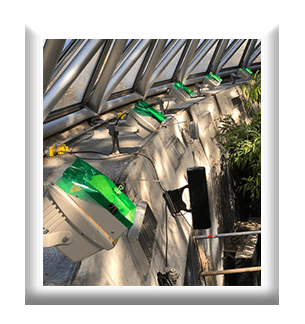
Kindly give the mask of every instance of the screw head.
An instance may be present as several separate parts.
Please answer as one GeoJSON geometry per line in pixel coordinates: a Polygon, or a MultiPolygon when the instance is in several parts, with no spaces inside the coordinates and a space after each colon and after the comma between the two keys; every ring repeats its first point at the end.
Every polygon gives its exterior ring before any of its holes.
{"type": "Polygon", "coordinates": [[[67,234],[62,240],[63,243],[65,243],[69,240],[69,236],[67,234]]]}

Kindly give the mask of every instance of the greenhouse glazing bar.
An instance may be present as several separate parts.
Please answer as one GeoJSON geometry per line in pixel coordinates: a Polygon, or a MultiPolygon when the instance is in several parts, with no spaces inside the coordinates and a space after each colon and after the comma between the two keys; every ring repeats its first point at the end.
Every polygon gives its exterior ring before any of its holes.
{"type": "Polygon", "coordinates": [[[219,42],[213,56],[207,71],[208,73],[210,72],[214,72],[212,73],[217,74],[218,67],[226,49],[229,42],[229,39],[222,39],[224,40],[219,40],[219,42]]]}
{"type": "Polygon", "coordinates": [[[220,62],[218,66],[215,74],[218,75],[219,72],[223,67],[230,59],[238,50],[246,40],[244,39],[240,40],[238,40],[232,47],[228,53],[224,54],[224,55],[220,62]]]}
{"type": "Polygon", "coordinates": [[[127,42],[127,40],[113,40],[114,44],[110,50],[110,53],[99,80],[91,97],[86,105],[89,108],[95,112],[99,111],[100,104],[104,95],[109,82],[117,65],[127,42]]]}
{"type": "Polygon", "coordinates": [[[187,78],[187,69],[190,64],[190,63],[194,56],[194,54],[200,40],[198,39],[196,40],[190,40],[188,44],[186,46],[185,56],[181,58],[183,61],[179,70],[178,73],[177,78],[174,74],[174,79],[176,79],[176,81],[181,81],[183,84],[187,78]]]}
{"type": "Polygon", "coordinates": [[[146,94],[149,88],[149,83],[151,79],[151,77],[157,64],[158,63],[167,41],[166,39],[162,40],[157,40],[153,50],[145,72],[136,90],[142,95],[145,97],[146,94]]]}
{"type": "MultiPolygon", "coordinates": [[[[192,61],[187,69],[186,74],[186,78],[188,77],[197,66],[208,53],[212,48],[218,40],[217,39],[207,40],[206,46],[205,44],[198,54],[192,61]]],[[[201,46],[206,43],[204,42],[201,46]]],[[[196,53],[195,54],[196,56],[196,53]]]]}
{"type": "Polygon", "coordinates": [[[128,57],[124,63],[120,67],[110,80],[107,85],[107,87],[101,100],[99,104],[98,114],[99,113],[103,112],[103,106],[119,83],[124,77],[128,72],[143,53],[152,40],[148,39],[146,40],[142,40],[139,44],[134,50],[128,57]]]}
{"type": "MultiPolygon", "coordinates": [[[[233,56],[246,40],[234,40],[228,45],[229,40],[221,40],[217,39],[205,40],[198,46],[199,40],[170,40],[166,46],[167,40],[106,40],[82,40],[82,46],[70,55],[70,50],[64,54],[64,58],[58,62],[56,67],[49,67],[49,76],[54,69],[52,77],[57,79],[44,96],[44,120],[50,113],[69,87],[79,75],[97,51],[103,46],[101,53],[87,84],[83,98],[80,102],[61,108],[61,117],[55,117],[52,121],[44,124],[44,138],[73,125],[80,121],[143,98],[163,93],[179,79],[183,79],[185,85],[190,85],[201,82],[203,77],[210,71],[197,72],[190,79],[189,77],[194,70],[212,49],[218,43],[211,60],[207,63],[214,68],[217,64],[218,76],[224,77],[236,72],[240,65],[248,61],[247,67],[256,69],[261,67],[259,63],[253,65],[253,61],[259,56],[261,49],[260,41],[256,46],[257,40],[247,40],[247,44],[237,65],[229,69],[222,70],[228,60],[233,56]],[[129,94],[108,100],[117,86],[134,66],[148,46],[148,49],[140,67],[131,74],[136,76],[129,94]],[[183,51],[177,63],[172,68],[172,76],[166,83],[162,83],[158,86],[152,86],[161,74],[183,47],[183,51]],[[76,104],[79,110],[69,113],[76,104]],[[58,71],[59,77],[55,75],[54,71],[58,71]],[[94,85],[99,74],[99,81],[94,85]]],[[[74,39],[74,43],[79,42],[74,39]]]]}
{"type": "Polygon", "coordinates": [[[65,70],[48,91],[45,95],[43,99],[43,120],[47,119],[46,118],[52,110],[74,81],[92,58],[104,42],[106,40],[103,39],[99,40],[89,40],[78,55],[74,59],[65,70]]]}
{"type": "Polygon", "coordinates": [[[46,40],[43,50],[43,94],[44,94],[51,79],[54,70],[61,53],[66,41],[65,39],[48,39],[50,40],[46,40]]]}

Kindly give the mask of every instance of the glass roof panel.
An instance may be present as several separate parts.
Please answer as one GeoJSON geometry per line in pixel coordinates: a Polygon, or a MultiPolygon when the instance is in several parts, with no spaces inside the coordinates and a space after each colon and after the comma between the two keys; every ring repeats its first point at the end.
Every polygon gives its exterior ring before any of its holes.
{"type": "Polygon", "coordinates": [[[194,74],[202,73],[206,72],[207,69],[209,65],[211,59],[216,48],[217,43],[216,43],[199,63],[191,73],[191,75],[194,74]]]}
{"type": "Polygon", "coordinates": [[[70,105],[80,103],[82,100],[93,71],[96,64],[101,51],[103,49],[103,45],[97,52],[91,60],[80,74],[56,105],[53,110],[54,111],[70,105]]]}
{"type": "Polygon", "coordinates": [[[239,65],[241,57],[246,47],[247,43],[247,41],[245,41],[241,46],[228,61],[223,67],[223,69],[231,67],[234,67],[239,65]]]}
{"type": "Polygon", "coordinates": [[[158,81],[168,80],[172,79],[173,74],[177,65],[179,61],[179,59],[183,51],[184,46],[182,46],[182,47],[172,60],[157,78],[154,82],[160,82],[158,81]]]}
{"type": "Polygon", "coordinates": [[[147,48],[133,66],[128,72],[125,76],[120,82],[113,92],[114,93],[130,89],[132,89],[133,85],[139,70],[144,59],[146,55],[148,48],[147,48]]]}
{"type": "Polygon", "coordinates": [[[259,54],[257,58],[254,60],[252,64],[256,63],[260,63],[261,61],[261,54],[259,54]]]}

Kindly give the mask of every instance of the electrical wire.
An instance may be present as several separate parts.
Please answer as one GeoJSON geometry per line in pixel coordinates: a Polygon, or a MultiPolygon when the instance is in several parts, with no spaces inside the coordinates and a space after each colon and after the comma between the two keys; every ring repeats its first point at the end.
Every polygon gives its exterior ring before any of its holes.
{"type": "Polygon", "coordinates": [[[82,160],[109,160],[115,158],[116,158],[120,157],[125,156],[123,157],[133,155],[133,153],[129,153],[117,155],[106,154],[102,152],[92,151],[78,151],[76,152],[72,152],[74,153],[68,152],[60,152],[63,154],[68,154],[73,155],[80,158],[80,157],[76,155],[76,153],[79,154],[79,153],[82,154],[86,153],[95,154],[100,154],[104,156],[109,156],[106,158],[91,158],[81,157],[82,160]]]}
{"type": "Polygon", "coordinates": [[[94,130],[90,131],[93,133],[87,138],[85,138],[76,143],[72,148],[70,152],[71,152],[71,155],[73,153],[73,149],[82,142],[88,140],[93,137],[94,133],[94,130]]]}
{"type": "MultiPolygon", "coordinates": [[[[99,154],[104,156],[108,156],[108,158],[97,158],[99,159],[93,158],[84,158],[82,157],[83,160],[106,160],[117,157],[122,156],[120,155],[111,156],[110,157],[111,153],[107,153],[96,151],[89,150],[87,151],[79,151],[73,152],[74,148],[78,145],[84,141],[88,140],[93,137],[94,133],[94,130],[91,130],[92,134],[90,135],[86,138],[84,138],[79,141],[72,147],[71,151],[67,152],[61,152],[64,154],[70,154],[75,156],[76,157],[80,157],[75,154],[99,154]]],[[[128,155],[133,155],[131,154],[125,154],[128,155]]]]}
{"type": "Polygon", "coordinates": [[[165,258],[165,267],[169,266],[168,265],[168,215],[166,206],[166,202],[165,204],[165,227],[166,225],[165,231],[166,237],[165,258]]]}
{"type": "Polygon", "coordinates": [[[158,174],[153,161],[147,156],[141,153],[137,152],[136,154],[135,152],[135,156],[141,156],[146,158],[151,164],[152,165],[156,175],[157,179],[158,180],[160,181],[158,182],[163,192],[165,193],[166,191],[162,184],[160,179],[159,178],[158,174]]]}
{"type": "Polygon", "coordinates": [[[167,103],[167,106],[164,110],[164,115],[169,107],[169,100],[167,103]]]}

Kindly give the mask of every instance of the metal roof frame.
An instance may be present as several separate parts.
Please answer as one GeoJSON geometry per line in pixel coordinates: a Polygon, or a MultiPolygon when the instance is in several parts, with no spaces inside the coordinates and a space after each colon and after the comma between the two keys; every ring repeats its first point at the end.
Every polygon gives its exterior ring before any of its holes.
{"type": "Polygon", "coordinates": [[[164,92],[176,81],[181,81],[187,85],[199,82],[202,77],[212,71],[221,76],[228,76],[242,66],[260,68],[260,63],[252,64],[261,54],[261,44],[259,39],[203,39],[135,39],[131,40],[123,39],[109,39],[107,40],[72,40],[65,46],[66,40],[46,40],[43,49],[44,60],[43,71],[44,75],[43,82],[44,99],[43,104],[44,138],[73,125],[88,118],[102,114],[112,109],[131,102],[164,92]],[[90,75],[89,80],[84,86],[84,94],[82,100],[53,112],[55,106],[94,56],[100,50],[100,54],[90,75]],[[146,50],[143,61],[138,69],[132,86],[128,91],[114,92],[117,86],[132,68],[146,50]],[[156,82],[156,80],[182,49],[182,53],[173,69],[171,78],[156,82]],[[216,48],[208,64],[207,70],[191,74],[194,70],[212,49],[216,48]],[[223,68],[226,64],[238,51],[245,42],[247,43],[241,55],[237,66],[223,68]]]}

